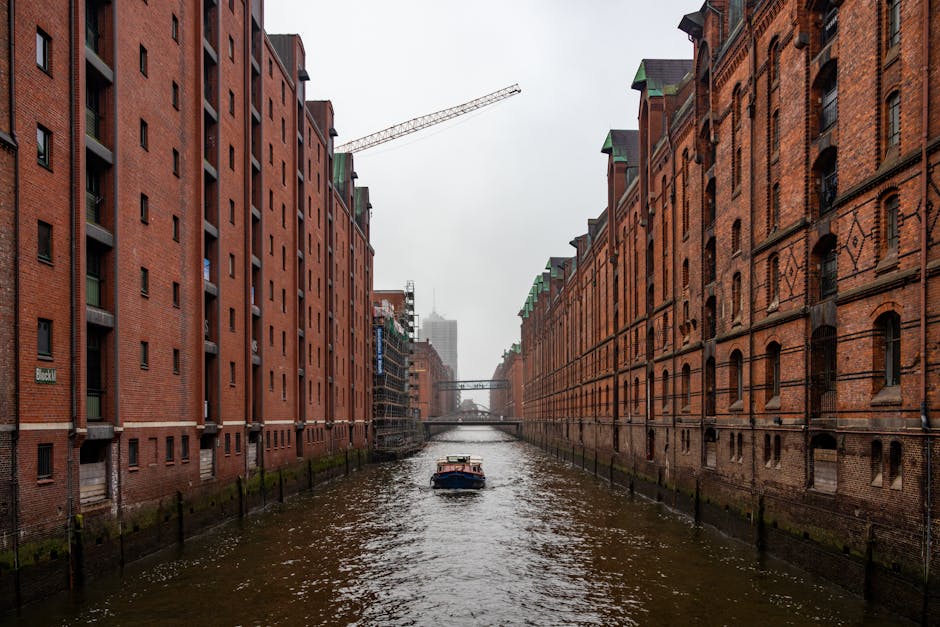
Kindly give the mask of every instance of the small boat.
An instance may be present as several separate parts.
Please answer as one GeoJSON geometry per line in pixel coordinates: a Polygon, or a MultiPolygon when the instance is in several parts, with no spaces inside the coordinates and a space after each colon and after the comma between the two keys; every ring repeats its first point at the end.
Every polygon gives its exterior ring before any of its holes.
{"type": "Polygon", "coordinates": [[[431,478],[433,488],[458,489],[479,489],[485,487],[485,476],[482,469],[482,458],[465,455],[453,455],[437,459],[437,469],[431,478]]]}

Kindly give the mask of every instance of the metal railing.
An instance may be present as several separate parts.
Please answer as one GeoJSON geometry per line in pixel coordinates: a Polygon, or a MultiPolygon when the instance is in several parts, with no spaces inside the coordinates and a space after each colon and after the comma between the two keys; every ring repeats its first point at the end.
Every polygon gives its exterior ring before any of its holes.
{"type": "Polygon", "coordinates": [[[96,224],[100,224],[101,213],[100,209],[103,199],[100,195],[86,191],[86,221],[96,224]]]}
{"type": "Polygon", "coordinates": [[[86,416],[88,422],[103,420],[102,407],[103,405],[104,391],[88,388],[86,396],[86,416]]]}
{"type": "Polygon", "coordinates": [[[820,112],[820,132],[824,131],[834,125],[838,120],[838,93],[835,89],[823,95],[822,102],[822,106],[820,112]]]}
{"type": "Polygon", "coordinates": [[[95,277],[90,275],[86,275],[86,304],[95,307],[101,307],[102,300],[101,285],[102,281],[99,277],[95,277]]]}

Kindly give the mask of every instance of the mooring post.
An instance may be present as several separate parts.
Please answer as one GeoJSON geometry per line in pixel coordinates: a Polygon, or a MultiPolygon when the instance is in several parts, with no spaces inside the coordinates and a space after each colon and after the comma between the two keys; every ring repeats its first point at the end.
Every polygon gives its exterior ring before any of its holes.
{"type": "Polygon", "coordinates": [[[178,490],[176,493],[177,527],[177,542],[182,545],[184,541],[184,530],[183,511],[184,501],[182,492],[178,490]]]}
{"type": "Polygon", "coordinates": [[[872,598],[872,579],[874,568],[874,560],[873,562],[875,540],[874,525],[869,522],[866,529],[866,540],[863,589],[863,596],[866,600],[872,598]]]}

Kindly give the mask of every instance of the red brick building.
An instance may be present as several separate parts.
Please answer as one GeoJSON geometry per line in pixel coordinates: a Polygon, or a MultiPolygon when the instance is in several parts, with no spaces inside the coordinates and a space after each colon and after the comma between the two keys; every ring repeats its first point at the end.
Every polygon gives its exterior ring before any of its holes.
{"type": "MultiPolygon", "coordinates": [[[[272,489],[272,476],[283,484],[285,470],[316,459],[321,466],[367,448],[371,415],[372,248],[369,243],[369,189],[356,186],[352,154],[334,154],[333,110],[330,102],[306,100],[306,53],[298,36],[264,33],[262,0],[130,3],[84,0],[72,13],[64,2],[18,2],[12,19],[15,48],[4,45],[0,61],[0,239],[0,344],[4,361],[0,383],[0,562],[14,565],[27,544],[73,531],[79,513],[84,527],[112,540],[129,528],[140,529],[180,494],[197,510],[239,480],[248,494],[272,489]]],[[[71,553],[69,546],[37,552],[39,562],[71,553]]],[[[2,2],[0,12],[8,14],[13,3],[2,2]]],[[[84,567],[93,570],[91,551],[84,567]]]]}
{"type": "Polygon", "coordinates": [[[414,342],[413,370],[416,375],[412,387],[412,408],[415,417],[421,420],[449,414],[457,408],[457,392],[440,390],[437,384],[442,381],[450,381],[454,379],[452,370],[444,364],[434,347],[426,339],[414,342]]]}
{"type": "Polygon", "coordinates": [[[552,258],[534,283],[521,313],[528,436],[604,467],[615,477],[703,515],[704,502],[718,505],[712,521],[755,535],[760,543],[918,616],[923,598],[936,610],[938,514],[938,318],[937,175],[940,121],[936,92],[940,13],[924,0],[817,2],[720,0],[682,18],[680,26],[693,42],[690,60],[642,60],[631,85],[641,94],[637,131],[611,131],[602,148],[608,156],[608,208],[571,242],[577,251],[571,258],[552,258]]]}
{"type": "Polygon", "coordinates": [[[494,414],[510,417],[517,417],[522,415],[523,407],[523,365],[521,344],[515,342],[503,355],[503,360],[497,367],[492,376],[492,380],[506,380],[509,384],[508,388],[490,390],[489,411],[494,414]]]}

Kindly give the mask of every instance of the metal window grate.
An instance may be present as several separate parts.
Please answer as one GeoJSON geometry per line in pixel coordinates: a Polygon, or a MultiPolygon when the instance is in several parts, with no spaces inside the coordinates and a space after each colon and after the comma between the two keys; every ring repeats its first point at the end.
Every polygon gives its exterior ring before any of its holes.
{"type": "Polygon", "coordinates": [[[37,479],[50,479],[53,475],[53,444],[38,444],[37,479]]]}

